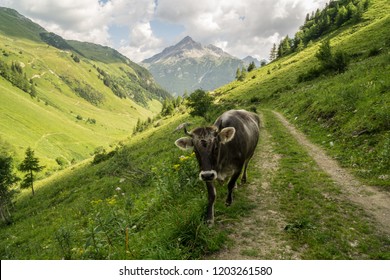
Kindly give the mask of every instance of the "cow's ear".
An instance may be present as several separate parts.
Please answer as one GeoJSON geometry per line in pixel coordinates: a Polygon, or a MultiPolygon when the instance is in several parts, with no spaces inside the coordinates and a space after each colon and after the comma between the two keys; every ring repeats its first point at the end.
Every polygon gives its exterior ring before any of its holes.
{"type": "Polygon", "coordinates": [[[192,138],[187,137],[183,137],[175,141],[175,145],[179,148],[183,150],[187,150],[193,147],[193,143],[192,138]]]}
{"type": "Polygon", "coordinates": [[[220,131],[219,136],[222,144],[224,144],[230,141],[234,138],[235,134],[236,131],[234,127],[227,127],[225,128],[224,128],[220,131]]]}

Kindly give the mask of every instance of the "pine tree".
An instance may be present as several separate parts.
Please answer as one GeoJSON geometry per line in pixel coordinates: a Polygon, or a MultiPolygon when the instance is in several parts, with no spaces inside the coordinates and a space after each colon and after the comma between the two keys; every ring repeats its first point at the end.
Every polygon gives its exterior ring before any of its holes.
{"type": "Polygon", "coordinates": [[[30,90],[30,96],[32,97],[36,97],[37,95],[37,93],[34,83],[31,83],[30,90]]]}
{"type": "Polygon", "coordinates": [[[241,75],[241,71],[239,67],[238,67],[236,71],[236,77],[235,75],[236,80],[239,80],[241,75]]]}
{"type": "Polygon", "coordinates": [[[0,154],[0,215],[2,220],[7,224],[11,223],[11,217],[10,208],[12,204],[12,199],[15,193],[16,192],[9,188],[20,179],[13,173],[13,167],[12,163],[13,159],[9,156],[0,154]]]}
{"type": "Polygon", "coordinates": [[[276,59],[277,57],[277,48],[275,43],[274,42],[272,49],[271,47],[270,57],[270,61],[272,61],[276,59]]]}
{"type": "Polygon", "coordinates": [[[325,40],[321,45],[318,51],[315,55],[317,59],[319,59],[323,66],[327,69],[331,67],[332,63],[332,59],[333,57],[330,45],[330,40],[325,40]]]}
{"type": "Polygon", "coordinates": [[[31,187],[33,196],[35,194],[33,185],[34,179],[33,172],[39,172],[45,167],[39,165],[39,159],[35,157],[34,156],[34,151],[29,147],[28,147],[25,154],[25,158],[21,164],[20,163],[19,170],[26,173],[27,173],[21,184],[22,189],[23,188],[27,188],[31,187]]]}
{"type": "Polygon", "coordinates": [[[247,75],[247,69],[243,66],[241,70],[241,74],[238,79],[240,81],[244,81],[246,79],[247,75]]]}
{"type": "Polygon", "coordinates": [[[335,19],[335,22],[337,26],[341,26],[347,19],[347,12],[348,14],[347,9],[343,6],[341,7],[337,10],[337,15],[335,19]]]}
{"type": "Polygon", "coordinates": [[[256,67],[255,63],[254,62],[253,60],[249,65],[247,69],[248,73],[249,72],[253,71],[256,67]]]}

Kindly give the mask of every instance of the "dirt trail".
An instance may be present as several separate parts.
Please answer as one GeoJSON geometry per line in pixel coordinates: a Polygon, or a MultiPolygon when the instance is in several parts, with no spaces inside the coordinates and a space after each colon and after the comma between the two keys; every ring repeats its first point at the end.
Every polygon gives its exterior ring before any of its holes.
{"type": "MultiPolygon", "coordinates": [[[[293,251],[283,235],[283,229],[286,224],[285,219],[277,208],[278,203],[277,198],[270,188],[273,176],[278,171],[280,157],[273,149],[273,140],[265,126],[261,130],[262,143],[259,145],[250,165],[259,171],[262,177],[250,175],[250,183],[245,187],[249,188],[249,198],[256,204],[256,208],[250,214],[233,225],[228,226],[227,230],[232,232],[229,236],[235,243],[210,257],[215,259],[300,259],[299,252],[293,251]]],[[[345,197],[362,207],[377,220],[378,228],[390,235],[390,194],[374,187],[361,184],[358,180],[331,158],[319,147],[310,142],[304,134],[300,132],[279,113],[273,112],[275,116],[288,130],[291,134],[307,151],[316,162],[341,188],[345,197]]]]}
{"type": "Polygon", "coordinates": [[[323,169],[340,186],[345,195],[352,201],[360,205],[377,220],[377,224],[387,233],[390,234],[390,193],[384,191],[380,191],[379,188],[365,185],[360,182],[351,174],[340,166],[337,161],[334,160],[324,152],[324,150],[310,142],[303,133],[300,132],[292,125],[278,112],[273,112],[274,114],[288,130],[293,136],[307,151],[311,157],[315,160],[319,167],[323,169]]]}
{"type": "Polygon", "coordinates": [[[273,176],[278,170],[280,156],[273,151],[272,138],[266,129],[262,127],[261,132],[262,143],[258,147],[256,152],[250,164],[256,169],[261,170],[261,178],[255,178],[249,174],[250,180],[248,185],[243,186],[243,188],[249,188],[249,199],[255,203],[256,207],[249,216],[242,218],[238,223],[228,226],[227,230],[234,232],[228,236],[237,243],[231,247],[223,249],[218,253],[212,256],[213,259],[228,259],[232,260],[237,259],[300,259],[297,252],[292,251],[286,240],[283,239],[283,229],[286,223],[283,216],[278,212],[277,205],[277,199],[270,188],[273,176]]]}

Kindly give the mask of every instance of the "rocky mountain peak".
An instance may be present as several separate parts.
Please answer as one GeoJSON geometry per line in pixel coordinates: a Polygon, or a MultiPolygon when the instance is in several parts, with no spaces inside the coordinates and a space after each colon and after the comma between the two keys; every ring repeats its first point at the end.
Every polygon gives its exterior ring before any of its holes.
{"type": "Polygon", "coordinates": [[[233,80],[237,69],[243,67],[243,61],[225,52],[220,48],[213,45],[204,46],[200,43],[193,40],[190,36],[187,36],[175,45],[166,48],[160,53],[143,61],[143,65],[152,73],[156,81],[166,89],[175,95],[181,95],[186,91],[190,92],[198,88],[202,88],[206,90],[211,90],[216,88],[233,80]]]}
{"type": "Polygon", "coordinates": [[[202,46],[202,44],[195,41],[189,36],[187,36],[175,45],[165,48],[161,53],[157,54],[150,58],[144,60],[142,63],[146,64],[157,63],[157,62],[162,63],[174,60],[186,58],[198,58],[207,56],[211,56],[219,58],[226,57],[233,57],[221,49],[213,45],[202,46]]]}

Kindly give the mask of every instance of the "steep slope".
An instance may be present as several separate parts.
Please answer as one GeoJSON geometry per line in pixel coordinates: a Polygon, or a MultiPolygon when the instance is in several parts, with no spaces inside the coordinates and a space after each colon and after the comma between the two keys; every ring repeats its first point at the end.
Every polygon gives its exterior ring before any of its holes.
{"type": "Polygon", "coordinates": [[[37,24],[33,22],[29,19],[21,15],[15,10],[3,7],[0,7],[0,32],[7,36],[14,37],[21,37],[35,41],[40,42],[42,41],[39,35],[42,32],[46,32],[46,30],[37,24]]]}
{"type": "Polygon", "coordinates": [[[48,170],[58,167],[55,159],[62,158],[70,164],[86,158],[99,146],[107,147],[111,144],[129,136],[138,119],[146,119],[161,111],[161,101],[171,96],[158,86],[149,72],[112,49],[94,44],[64,40],[57,35],[50,33],[11,9],[0,8],[0,83],[1,93],[0,112],[0,137],[11,145],[16,156],[19,160],[28,146],[36,150],[37,156],[42,159],[48,170]]]}
{"type": "Polygon", "coordinates": [[[312,140],[321,145],[345,167],[351,168],[361,178],[374,185],[390,186],[390,156],[389,152],[390,110],[390,70],[389,66],[390,32],[390,18],[386,11],[390,8],[388,0],[370,1],[369,9],[362,15],[362,19],[358,22],[349,21],[317,40],[312,42],[304,49],[276,60],[268,65],[257,70],[243,82],[234,82],[215,91],[216,96],[221,100],[233,104],[246,104],[247,106],[261,104],[280,110],[288,116],[292,122],[310,136],[312,140]],[[345,72],[321,73],[311,76],[321,66],[315,55],[321,44],[329,39],[333,53],[343,52],[350,62],[345,72]],[[311,77],[303,82],[301,77],[311,77]]]}
{"type": "Polygon", "coordinates": [[[176,95],[183,95],[186,91],[190,93],[196,89],[201,88],[205,90],[211,90],[234,80],[237,68],[244,65],[243,61],[228,54],[218,47],[211,45],[203,46],[199,43],[195,42],[191,37],[187,36],[176,45],[166,48],[160,53],[150,58],[146,59],[141,63],[152,73],[158,83],[166,89],[176,95]]]}

